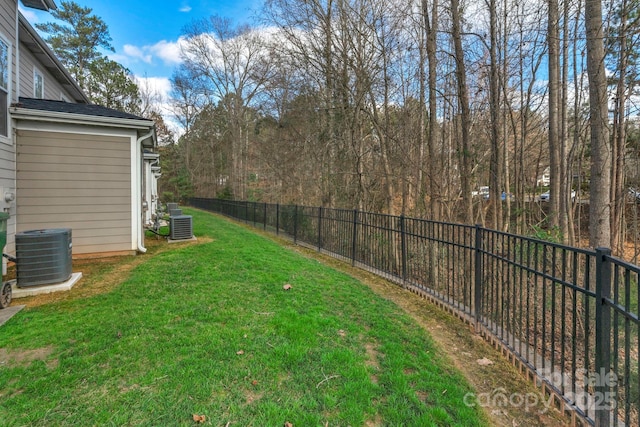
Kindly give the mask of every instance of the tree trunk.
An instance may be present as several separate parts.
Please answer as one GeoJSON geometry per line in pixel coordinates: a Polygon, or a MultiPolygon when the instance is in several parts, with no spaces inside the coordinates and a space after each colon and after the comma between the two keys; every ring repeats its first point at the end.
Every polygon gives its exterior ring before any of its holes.
{"type": "Polygon", "coordinates": [[[562,46],[561,56],[562,60],[562,65],[560,77],[561,91],[560,96],[559,129],[560,172],[561,186],[559,212],[559,226],[562,239],[565,244],[569,244],[569,227],[572,222],[570,218],[571,192],[573,179],[572,166],[570,161],[567,130],[568,76],[568,40],[569,28],[568,24],[569,18],[569,4],[568,0],[564,0],[563,5],[563,17],[562,46]]]}
{"type": "Polygon", "coordinates": [[[465,222],[469,224],[473,224],[473,203],[471,193],[471,160],[470,137],[470,116],[469,97],[467,89],[465,56],[462,45],[461,26],[461,14],[459,0],[451,0],[452,28],[452,36],[454,45],[458,99],[460,111],[461,127],[461,149],[459,154],[460,166],[461,187],[465,222]]]}
{"type": "Polygon", "coordinates": [[[603,38],[602,15],[602,7],[601,0],[585,0],[585,19],[587,46],[587,69],[589,80],[590,121],[591,138],[590,193],[589,223],[590,245],[594,247],[605,247],[611,244],[610,206],[611,156],[609,145],[609,138],[607,92],[607,81],[604,63],[605,56],[603,38]]]}
{"type": "Polygon", "coordinates": [[[496,0],[489,0],[490,26],[490,44],[489,48],[490,52],[490,105],[491,127],[491,151],[490,174],[490,203],[492,215],[492,227],[497,230],[502,229],[502,206],[501,202],[502,180],[502,175],[501,171],[503,164],[501,153],[500,116],[500,93],[497,50],[498,38],[498,24],[496,4],[496,0]]]}
{"type": "Polygon", "coordinates": [[[548,139],[550,162],[550,197],[549,226],[553,228],[559,227],[560,223],[559,218],[560,213],[561,187],[560,147],[559,128],[559,88],[560,90],[559,41],[558,21],[559,19],[558,4],[557,0],[548,0],[548,18],[547,41],[549,53],[548,54],[548,73],[549,77],[548,92],[548,112],[549,122],[548,139]]]}
{"type": "Polygon", "coordinates": [[[429,113],[429,130],[427,142],[427,147],[430,165],[428,174],[429,202],[429,211],[430,219],[437,220],[439,219],[437,204],[441,189],[436,179],[439,170],[435,147],[437,139],[437,130],[438,126],[437,117],[437,70],[436,55],[438,23],[438,0],[432,0],[431,19],[429,19],[429,10],[427,0],[422,0],[423,15],[427,32],[426,48],[428,64],[429,113]]]}
{"type": "Polygon", "coordinates": [[[418,71],[419,75],[418,116],[418,162],[415,192],[415,203],[419,216],[424,216],[426,210],[425,201],[424,178],[425,138],[426,121],[425,112],[425,98],[426,82],[425,65],[426,61],[425,46],[425,36],[426,30],[422,27],[420,32],[419,49],[419,67],[418,71]]]}
{"type": "Polygon", "coordinates": [[[624,239],[623,227],[624,221],[624,208],[625,188],[624,175],[626,136],[626,119],[625,108],[627,99],[626,93],[628,57],[627,46],[627,1],[623,0],[621,7],[621,15],[619,32],[618,59],[616,93],[614,102],[612,150],[613,148],[612,181],[611,185],[612,213],[611,247],[617,254],[622,254],[624,239]]]}

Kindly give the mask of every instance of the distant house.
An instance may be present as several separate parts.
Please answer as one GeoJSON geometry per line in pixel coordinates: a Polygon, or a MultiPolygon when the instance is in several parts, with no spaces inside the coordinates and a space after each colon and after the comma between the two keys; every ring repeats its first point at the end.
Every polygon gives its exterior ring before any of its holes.
{"type": "MultiPolygon", "coordinates": [[[[49,48],[18,10],[17,0],[0,0],[0,209],[10,213],[6,253],[15,253],[15,233],[28,230],[56,228],[72,228],[73,254],[119,254],[144,252],[144,227],[151,223],[157,204],[157,186],[155,181],[159,175],[155,127],[152,120],[91,104],[85,94],[49,48]]],[[[24,6],[47,11],[56,8],[54,0],[21,0],[24,6]]]]}
{"type": "Polygon", "coordinates": [[[550,167],[546,167],[543,172],[543,173],[537,180],[537,186],[549,186],[550,184],[550,167]]]}

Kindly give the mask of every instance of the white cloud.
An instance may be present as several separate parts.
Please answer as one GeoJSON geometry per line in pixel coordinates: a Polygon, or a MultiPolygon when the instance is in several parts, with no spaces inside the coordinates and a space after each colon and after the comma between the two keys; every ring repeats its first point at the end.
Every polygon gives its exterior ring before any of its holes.
{"type": "Polygon", "coordinates": [[[175,66],[182,63],[181,52],[181,47],[185,39],[181,38],[176,41],[170,41],[162,40],[152,45],[137,46],[129,44],[124,45],[121,53],[113,54],[108,55],[110,58],[126,65],[140,61],[149,64],[153,64],[155,59],[160,60],[165,66],[175,66]]]}
{"type": "Polygon", "coordinates": [[[179,10],[180,12],[187,13],[191,11],[192,10],[191,6],[187,5],[183,5],[179,10]]]}
{"type": "Polygon", "coordinates": [[[127,44],[123,46],[123,50],[125,55],[132,58],[139,59],[146,63],[151,63],[152,59],[152,54],[146,53],[141,48],[131,45],[127,44]]]}
{"type": "Polygon", "coordinates": [[[176,42],[170,41],[162,40],[153,45],[144,47],[143,49],[147,50],[162,60],[167,65],[176,65],[182,63],[181,52],[181,46],[185,40],[181,37],[176,42]]]}
{"type": "Polygon", "coordinates": [[[165,77],[149,77],[133,76],[141,91],[146,92],[153,107],[157,111],[162,114],[166,125],[175,133],[176,139],[180,137],[184,131],[179,122],[175,117],[171,102],[170,94],[171,90],[171,83],[169,79],[165,77]]]}
{"type": "Polygon", "coordinates": [[[126,66],[131,62],[131,58],[129,56],[121,54],[108,52],[106,56],[110,59],[123,65],[126,66]]]}
{"type": "Polygon", "coordinates": [[[170,102],[171,83],[168,77],[151,77],[134,75],[134,79],[141,92],[142,98],[154,109],[162,114],[167,120],[173,115],[170,102]]]}
{"type": "Polygon", "coordinates": [[[162,77],[134,76],[136,82],[140,87],[153,93],[158,95],[161,100],[164,101],[168,99],[171,88],[171,83],[169,79],[170,78],[162,77]]]}

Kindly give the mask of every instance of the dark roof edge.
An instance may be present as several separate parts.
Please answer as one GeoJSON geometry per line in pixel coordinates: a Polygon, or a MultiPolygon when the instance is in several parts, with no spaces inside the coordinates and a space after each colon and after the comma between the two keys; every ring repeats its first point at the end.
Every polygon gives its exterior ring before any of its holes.
{"type": "Polygon", "coordinates": [[[57,100],[52,100],[24,97],[20,97],[18,103],[14,103],[12,107],[56,113],[78,115],[99,117],[126,120],[145,121],[153,123],[153,120],[122,111],[94,104],[90,104],[74,103],[57,100]]]}
{"type": "Polygon", "coordinates": [[[27,7],[45,11],[54,10],[58,9],[54,1],[55,0],[22,0],[22,4],[27,7]]]}
{"type": "MultiPolygon", "coordinates": [[[[130,115],[117,117],[97,114],[90,111],[84,112],[70,112],[58,109],[37,108],[32,105],[30,106],[19,103],[14,103],[10,108],[10,116],[18,121],[31,121],[55,124],[66,124],[103,127],[136,130],[138,137],[150,142],[150,147],[156,147],[157,143],[155,124],[153,120],[130,115]]],[[[116,111],[97,106],[89,106],[82,104],[63,103],[63,101],[43,101],[53,103],[60,103],[73,106],[88,107],[93,107],[101,110],[116,111]]],[[[144,147],[149,145],[143,142],[144,147]]],[[[25,97],[20,99],[25,102],[25,97]]],[[[43,102],[42,100],[31,100],[36,101],[43,102]]]]}

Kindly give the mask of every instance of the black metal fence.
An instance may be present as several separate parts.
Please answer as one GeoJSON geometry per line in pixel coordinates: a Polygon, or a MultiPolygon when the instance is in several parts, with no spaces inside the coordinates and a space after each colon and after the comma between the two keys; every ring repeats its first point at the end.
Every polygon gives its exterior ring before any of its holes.
{"type": "MultiPolygon", "coordinates": [[[[609,249],[585,250],[474,226],[348,210],[197,198],[190,199],[191,206],[229,216],[292,239],[296,243],[316,249],[378,274],[437,302],[475,326],[478,332],[505,350],[527,375],[552,396],[580,423],[601,426],[639,425],[640,391],[640,329],[638,316],[640,268],[611,256],[609,249]]],[[[523,405],[522,396],[504,396],[504,404],[523,405]]]]}

